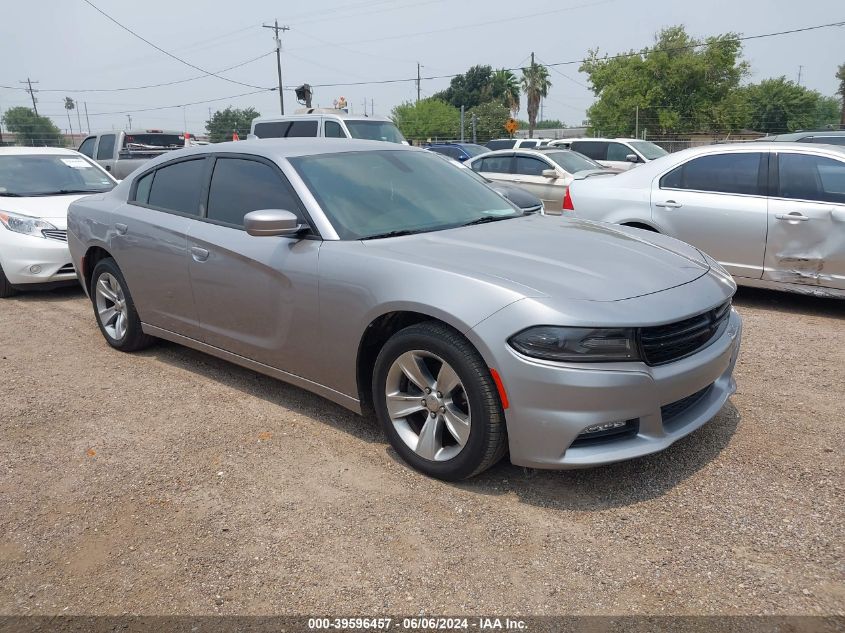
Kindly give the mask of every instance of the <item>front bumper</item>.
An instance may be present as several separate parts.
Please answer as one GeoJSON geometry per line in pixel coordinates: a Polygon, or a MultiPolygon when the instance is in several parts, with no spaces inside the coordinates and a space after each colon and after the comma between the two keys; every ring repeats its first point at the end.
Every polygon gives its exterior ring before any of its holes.
{"type": "Polygon", "coordinates": [[[497,357],[497,369],[503,380],[510,404],[506,414],[511,462],[520,466],[561,469],[595,466],[634,458],[660,451],[703,425],[716,415],[736,389],[733,373],[740,347],[742,324],[740,316],[732,309],[726,330],[708,346],[689,357],[664,365],[651,367],[643,363],[586,364],[582,365],[548,362],[526,357],[509,348],[497,357]],[[590,444],[571,446],[587,426],[617,421],[631,421],[634,430],[629,434],[590,444]]]}
{"type": "Polygon", "coordinates": [[[65,282],[71,282],[77,278],[66,242],[60,240],[37,237],[15,233],[0,225],[0,265],[9,282],[14,286],[21,286],[37,284],[57,284],[65,282]]]}

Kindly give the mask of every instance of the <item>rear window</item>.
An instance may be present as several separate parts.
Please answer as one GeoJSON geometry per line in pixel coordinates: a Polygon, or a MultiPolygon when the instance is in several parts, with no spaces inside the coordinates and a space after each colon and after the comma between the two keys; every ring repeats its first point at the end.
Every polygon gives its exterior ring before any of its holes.
{"type": "Polygon", "coordinates": [[[185,141],[184,136],[176,134],[152,133],[146,133],[144,134],[128,134],[124,136],[123,144],[123,148],[128,150],[169,149],[177,149],[185,146],[185,141]]]}
{"type": "Polygon", "coordinates": [[[257,123],[254,129],[254,134],[259,138],[281,138],[304,137],[316,137],[318,128],[318,120],[295,120],[293,121],[281,121],[257,123]]]}
{"type": "Polygon", "coordinates": [[[607,160],[608,143],[601,141],[575,141],[570,145],[570,149],[580,153],[593,160],[607,160]]]}
{"type": "Polygon", "coordinates": [[[500,140],[492,140],[487,143],[486,146],[489,150],[512,149],[515,145],[516,141],[513,139],[502,139],[500,140]]]}

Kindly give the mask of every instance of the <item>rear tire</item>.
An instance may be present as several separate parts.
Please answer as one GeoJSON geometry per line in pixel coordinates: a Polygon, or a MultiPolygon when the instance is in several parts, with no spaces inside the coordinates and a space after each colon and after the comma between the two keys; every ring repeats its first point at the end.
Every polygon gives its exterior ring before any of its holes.
{"type": "Polygon", "coordinates": [[[92,274],[90,293],[96,319],[101,332],[110,346],[123,352],[133,352],[146,348],[156,340],[143,332],[140,320],[126,282],[115,260],[111,258],[104,258],[97,263],[92,274]]]}
{"type": "Polygon", "coordinates": [[[8,298],[13,296],[17,294],[18,292],[10,283],[5,275],[3,271],[2,266],[0,266],[0,298],[8,298]]]}
{"type": "Polygon", "coordinates": [[[497,389],[488,367],[476,349],[458,332],[442,323],[424,322],[404,328],[389,339],[379,354],[375,364],[372,388],[374,406],[378,418],[392,446],[408,464],[429,476],[448,481],[457,481],[477,475],[499,461],[508,449],[504,414],[497,389]]]}

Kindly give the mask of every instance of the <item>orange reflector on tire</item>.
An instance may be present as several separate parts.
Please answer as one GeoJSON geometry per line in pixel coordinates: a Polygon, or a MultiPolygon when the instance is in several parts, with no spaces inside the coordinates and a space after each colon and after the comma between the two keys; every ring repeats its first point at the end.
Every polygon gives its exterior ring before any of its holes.
{"type": "Polygon", "coordinates": [[[507,395],[500,376],[496,370],[490,367],[490,372],[498,391],[503,408],[504,409],[509,409],[509,403],[507,395]]]}

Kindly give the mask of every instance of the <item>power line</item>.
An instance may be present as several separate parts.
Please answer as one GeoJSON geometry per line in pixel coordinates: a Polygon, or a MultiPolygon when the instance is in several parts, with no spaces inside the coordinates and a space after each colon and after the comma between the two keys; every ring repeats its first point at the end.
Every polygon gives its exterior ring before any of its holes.
{"type": "MultiPolygon", "coordinates": [[[[111,88],[78,89],[76,88],[52,89],[42,89],[38,91],[45,92],[79,93],[100,92],[120,92],[163,87],[195,81],[210,76],[207,74],[203,74],[183,79],[153,84],[138,86],[111,88]]],[[[217,71],[214,75],[236,69],[254,62],[273,54],[275,51],[269,51],[262,54],[239,63],[217,71]]],[[[0,85],[0,88],[27,90],[26,88],[19,88],[12,86],[0,85]]]]}
{"type": "Polygon", "coordinates": [[[207,75],[216,77],[225,81],[243,86],[259,89],[263,89],[263,87],[245,83],[224,77],[218,74],[206,70],[179,57],[155,44],[121,23],[110,15],[98,7],[89,0],[81,0],[83,1],[109,20],[138,39],[142,41],[171,58],[183,64],[201,72],[207,75]]]}

